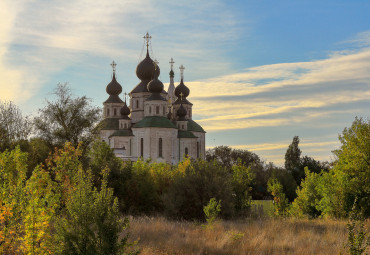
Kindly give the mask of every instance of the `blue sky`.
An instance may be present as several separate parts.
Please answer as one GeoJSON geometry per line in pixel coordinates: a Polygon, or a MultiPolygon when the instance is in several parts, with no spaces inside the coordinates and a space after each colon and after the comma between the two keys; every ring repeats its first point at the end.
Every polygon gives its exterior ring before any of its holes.
{"type": "Polygon", "coordinates": [[[76,95],[86,95],[92,99],[93,104],[100,106],[106,98],[105,87],[110,82],[112,59],[117,63],[117,76],[125,91],[129,92],[139,82],[134,70],[143,54],[143,35],[148,31],[152,36],[152,56],[158,60],[161,71],[160,79],[168,86],[169,59],[173,56],[175,63],[175,82],[179,82],[179,65],[185,65],[185,84],[192,90],[188,99],[194,104],[194,118],[207,130],[207,146],[226,145],[256,152],[262,159],[283,165],[285,151],[295,135],[300,136],[302,153],[320,160],[332,160],[331,151],[339,146],[338,135],[346,127],[350,126],[356,115],[369,118],[370,98],[370,1],[339,1],[217,1],[166,1],[134,0],[130,1],[44,0],[2,0],[0,6],[0,100],[13,100],[27,114],[34,114],[43,106],[58,82],[68,82],[76,95]]]}

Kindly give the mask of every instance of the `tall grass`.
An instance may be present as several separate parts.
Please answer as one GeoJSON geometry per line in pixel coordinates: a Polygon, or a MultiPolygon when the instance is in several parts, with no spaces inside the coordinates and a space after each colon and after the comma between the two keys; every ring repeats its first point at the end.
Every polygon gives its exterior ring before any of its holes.
{"type": "MultiPolygon", "coordinates": [[[[282,219],[264,218],[252,220],[234,221],[222,221],[215,224],[213,228],[203,228],[199,225],[191,222],[171,221],[161,217],[148,218],[148,217],[130,218],[130,235],[132,240],[139,240],[139,245],[143,254],[262,254],[337,254],[344,253],[344,244],[347,238],[346,221],[322,220],[288,219],[282,219]]],[[[369,221],[366,226],[369,231],[369,221]]]]}

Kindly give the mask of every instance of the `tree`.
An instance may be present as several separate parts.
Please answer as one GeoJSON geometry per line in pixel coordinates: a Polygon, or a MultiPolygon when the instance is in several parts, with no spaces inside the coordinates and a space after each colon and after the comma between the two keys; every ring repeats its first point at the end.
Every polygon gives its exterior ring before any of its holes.
{"type": "Polygon", "coordinates": [[[291,173],[295,180],[298,185],[300,184],[301,180],[304,176],[304,170],[301,169],[301,163],[300,159],[301,151],[298,145],[299,145],[299,137],[295,135],[292,142],[289,146],[286,152],[285,157],[285,169],[290,173],[291,173]]]}
{"type": "Polygon", "coordinates": [[[349,199],[346,203],[346,212],[350,211],[355,200],[356,202],[356,206],[366,217],[370,216],[370,118],[366,121],[361,118],[356,117],[350,128],[345,128],[339,138],[342,145],[340,149],[334,152],[338,159],[337,163],[334,167],[334,171],[342,183],[345,183],[347,196],[349,199]]]}
{"type": "MultiPolygon", "coordinates": [[[[171,216],[177,218],[191,220],[204,220],[203,208],[213,197],[217,200],[221,200],[222,211],[221,216],[226,217],[231,216],[234,210],[232,191],[232,177],[227,169],[223,167],[215,161],[209,162],[199,159],[190,163],[183,172],[179,168],[179,172],[174,178],[174,180],[167,193],[164,197],[165,201],[166,212],[171,216]]],[[[181,169],[183,167],[179,164],[181,169]]]]}
{"type": "Polygon", "coordinates": [[[289,203],[283,191],[283,187],[280,183],[276,178],[270,178],[268,182],[268,191],[273,195],[274,203],[274,207],[275,209],[274,214],[277,216],[286,216],[288,215],[289,203]]]}
{"type": "Polygon", "coordinates": [[[307,216],[311,218],[315,218],[321,215],[321,211],[318,210],[318,202],[322,199],[322,195],[319,192],[318,188],[320,181],[321,175],[310,171],[306,166],[305,171],[305,179],[301,183],[301,187],[297,189],[297,198],[293,201],[292,206],[292,213],[296,216],[300,217],[307,216]]]}
{"type": "Polygon", "coordinates": [[[81,142],[83,142],[85,147],[92,141],[93,137],[97,130],[96,124],[100,119],[100,108],[91,106],[90,102],[91,100],[85,96],[81,97],[74,97],[66,83],[62,84],[59,83],[53,94],[56,96],[55,101],[46,100],[47,105],[43,108],[39,110],[39,115],[34,118],[34,123],[37,134],[45,139],[52,145],[61,147],[67,141],[76,146],[81,142]]]}
{"type": "Polygon", "coordinates": [[[252,188],[251,187],[255,177],[251,170],[245,166],[240,161],[238,165],[234,165],[232,168],[233,174],[232,187],[233,185],[234,204],[236,212],[240,214],[241,213],[245,212],[250,208],[251,204],[251,192],[252,188]]]}
{"type": "Polygon", "coordinates": [[[31,132],[31,123],[28,118],[23,116],[21,111],[13,102],[9,101],[0,101],[0,152],[8,148],[14,148],[17,142],[22,140],[26,140],[31,132]]]}

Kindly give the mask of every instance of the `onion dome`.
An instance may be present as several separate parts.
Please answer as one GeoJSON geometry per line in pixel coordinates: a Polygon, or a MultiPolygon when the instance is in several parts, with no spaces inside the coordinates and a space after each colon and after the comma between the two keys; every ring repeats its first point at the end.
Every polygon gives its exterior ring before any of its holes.
{"type": "Polygon", "coordinates": [[[184,108],[182,104],[181,104],[179,109],[177,111],[178,121],[186,121],[185,117],[187,113],[186,109],[184,108]]]}
{"type": "Polygon", "coordinates": [[[126,103],[126,101],[123,106],[120,110],[120,112],[124,119],[129,119],[128,115],[132,112],[130,110],[129,108],[126,103]]]}
{"type": "Polygon", "coordinates": [[[189,96],[190,92],[189,88],[183,83],[183,79],[181,79],[181,81],[179,85],[175,88],[175,95],[177,98],[181,98],[181,94],[182,94],[182,98],[184,99],[189,96]]]}
{"type": "Polygon", "coordinates": [[[163,90],[164,86],[162,82],[156,77],[148,83],[147,88],[149,92],[156,93],[161,93],[163,90]]]}
{"type": "Polygon", "coordinates": [[[122,91],[122,87],[117,81],[115,77],[115,73],[113,73],[113,77],[111,82],[107,85],[106,90],[106,92],[110,95],[119,95],[122,91]]]}
{"type": "Polygon", "coordinates": [[[160,71],[159,67],[155,69],[153,67],[153,60],[150,58],[149,53],[147,48],[147,51],[146,58],[139,63],[136,69],[136,74],[139,79],[143,81],[144,80],[152,80],[152,78],[156,76],[158,77],[160,73],[160,71]]]}

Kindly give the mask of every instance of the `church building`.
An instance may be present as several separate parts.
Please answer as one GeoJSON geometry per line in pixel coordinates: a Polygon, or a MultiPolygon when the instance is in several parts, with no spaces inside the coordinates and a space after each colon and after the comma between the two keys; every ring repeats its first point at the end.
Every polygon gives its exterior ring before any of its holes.
{"type": "Polygon", "coordinates": [[[169,73],[170,83],[167,91],[164,90],[164,85],[159,79],[160,69],[156,61],[152,60],[149,54],[149,42],[151,38],[148,33],[143,37],[146,41],[146,57],[137,65],[136,74],[140,81],[129,94],[129,107],[127,104],[125,92],[123,101],[120,97],[123,88],[116,79],[116,62],[112,62],[113,71],[112,80],[105,89],[109,96],[107,100],[103,103],[104,107],[103,112],[104,117],[100,134],[102,140],[108,143],[118,157],[124,160],[136,161],[140,157],[158,162],[166,162],[170,164],[176,164],[185,157],[200,158],[205,158],[205,130],[192,119],[192,110],[193,104],[187,99],[190,93],[189,89],[184,83],[184,67],[180,65],[181,81],[175,88],[174,81],[173,60],[170,61],[171,69],[169,73]]]}

